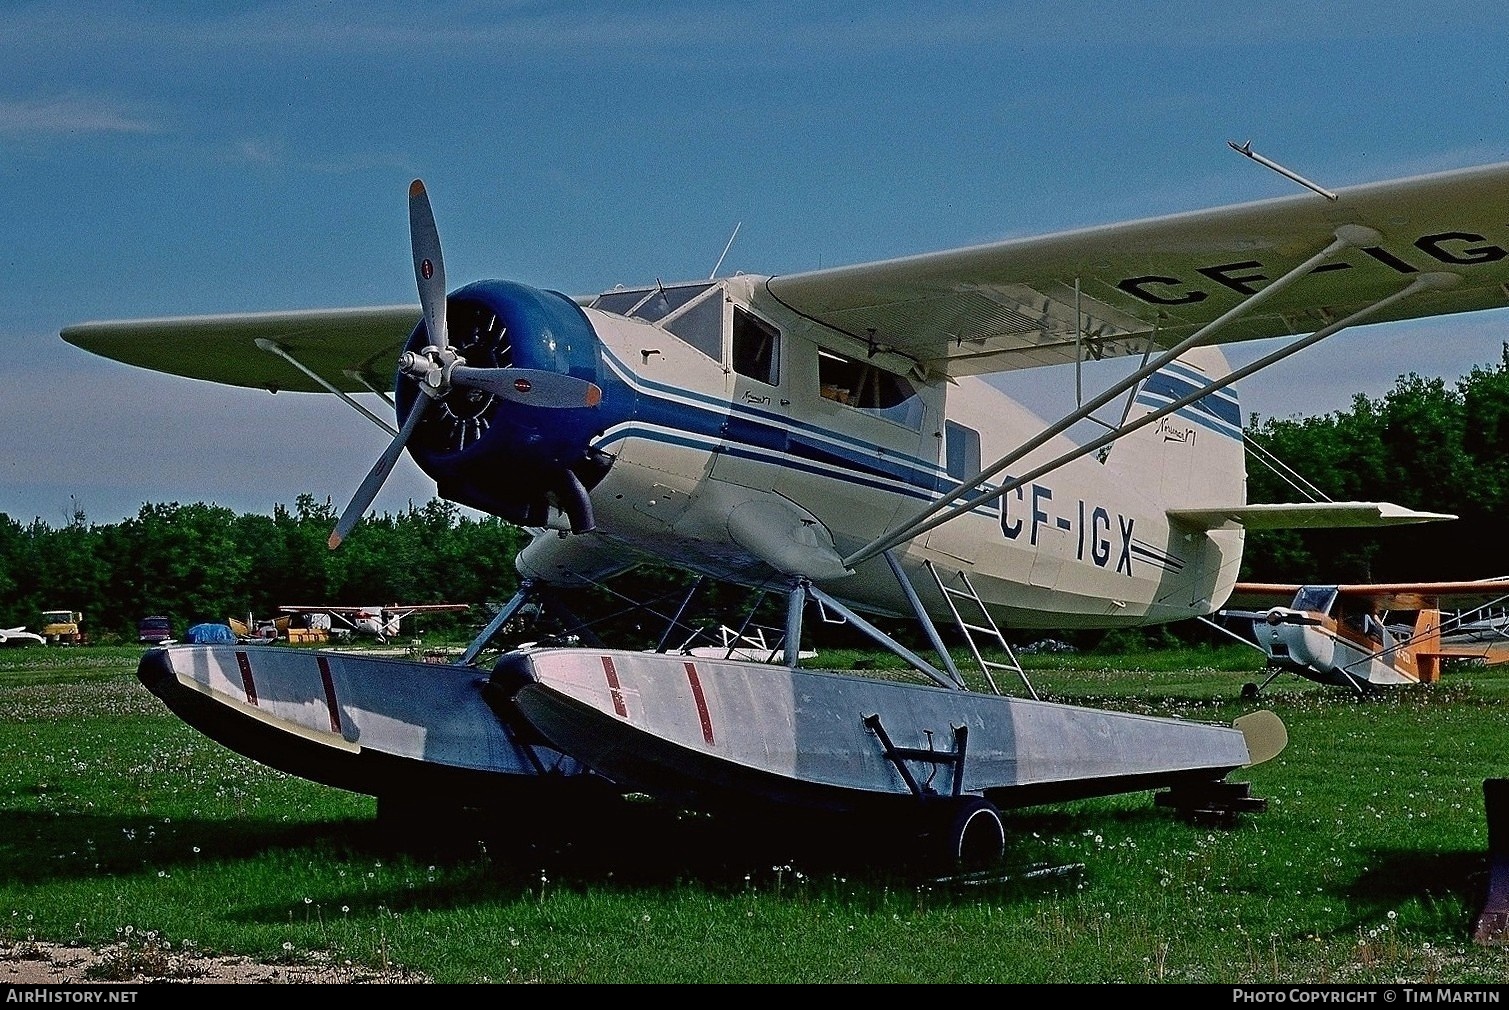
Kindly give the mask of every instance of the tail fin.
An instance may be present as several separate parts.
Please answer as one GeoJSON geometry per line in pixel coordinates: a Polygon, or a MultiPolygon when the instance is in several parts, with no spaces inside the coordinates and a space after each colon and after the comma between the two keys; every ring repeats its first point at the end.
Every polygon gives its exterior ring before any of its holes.
{"type": "Polygon", "coordinates": [[[1419,611],[1410,641],[1411,648],[1417,663],[1419,681],[1423,683],[1436,683],[1439,679],[1443,664],[1441,636],[1441,617],[1439,609],[1425,608],[1419,611]]]}
{"type": "MultiPolygon", "coordinates": [[[[1106,461],[1127,475],[1128,481],[1172,507],[1229,506],[1247,502],[1242,410],[1234,387],[1227,387],[1207,394],[1115,441],[1106,461]]],[[[1215,347],[1194,348],[1146,379],[1138,389],[1126,420],[1128,424],[1168,407],[1231,372],[1224,355],[1215,347]]]]}

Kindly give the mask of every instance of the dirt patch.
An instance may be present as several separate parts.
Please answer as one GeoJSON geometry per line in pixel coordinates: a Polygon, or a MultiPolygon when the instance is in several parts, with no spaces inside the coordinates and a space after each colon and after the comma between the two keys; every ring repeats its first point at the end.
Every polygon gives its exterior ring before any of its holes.
{"type": "Polygon", "coordinates": [[[328,983],[333,984],[427,984],[431,979],[399,969],[381,971],[315,957],[307,964],[259,963],[243,957],[143,951],[124,947],[87,948],[25,941],[11,944],[0,942],[0,985],[75,984],[138,984],[154,982],[248,984],[328,983]]]}

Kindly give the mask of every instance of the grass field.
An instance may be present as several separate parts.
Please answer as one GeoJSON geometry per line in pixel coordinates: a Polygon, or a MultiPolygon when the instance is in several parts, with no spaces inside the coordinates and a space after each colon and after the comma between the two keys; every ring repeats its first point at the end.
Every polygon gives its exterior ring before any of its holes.
{"type": "Polygon", "coordinates": [[[588,826],[558,846],[511,844],[507,827],[485,838],[437,838],[432,846],[399,848],[374,831],[374,800],[295,779],[241,758],[177,721],[134,678],[137,648],[32,648],[0,653],[0,942],[14,947],[42,940],[113,949],[117,967],[189,950],[243,954],[294,965],[318,959],[416,971],[438,982],[735,983],[862,982],[1501,983],[1509,979],[1509,948],[1474,944],[1471,933],[1489,882],[1483,780],[1509,775],[1509,670],[1452,670],[1441,683],[1364,701],[1287,676],[1256,702],[1240,699],[1241,685],[1258,677],[1256,652],[1238,647],[1106,657],[1055,654],[1027,660],[1036,688],[1050,700],[1225,723],[1259,706],[1274,710],[1289,728],[1290,744],[1274,761],[1234,774],[1269,804],[1225,829],[1182,822],[1145,793],[1009,811],[1005,879],[963,887],[899,874],[860,837],[842,851],[727,831],[709,819],[650,809],[588,826]]]}

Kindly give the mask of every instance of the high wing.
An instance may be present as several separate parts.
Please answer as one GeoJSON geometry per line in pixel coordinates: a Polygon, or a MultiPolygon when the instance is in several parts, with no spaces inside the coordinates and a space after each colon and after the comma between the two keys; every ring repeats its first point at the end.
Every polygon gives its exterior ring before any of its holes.
{"type": "Polygon", "coordinates": [[[422,314],[419,304],[372,307],[183,317],[86,323],[64,328],[62,339],[92,352],[139,367],[236,386],[305,392],[334,391],[310,375],[311,371],[344,394],[392,389],[395,361],[422,314]]]}
{"type": "Polygon", "coordinates": [[[911,357],[924,374],[968,375],[1094,358],[1143,353],[1150,339],[1170,347],[1267,287],[1326,248],[1343,226],[1360,226],[1377,234],[1346,232],[1353,243],[1254,310],[1221,327],[1213,343],[1309,333],[1397,292],[1408,281],[1430,271],[1456,271],[1463,279],[1450,289],[1422,293],[1371,315],[1369,323],[1509,305],[1502,285],[1509,280],[1509,231],[1501,213],[1509,192],[1509,163],[1340,189],[1333,199],[1309,194],[866,264],[774,277],[767,282],[768,293],[795,312],[878,347],[911,357]]]}
{"type": "MultiPolygon", "coordinates": [[[[1441,607],[1447,603],[1461,609],[1509,601],[1509,578],[1492,580],[1361,584],[1339,585],[1334,587],[1341,598],[1352,601],[1371,603],[1376,610],[1395,611],[1414,611],[1441,607]]],[[[1287,606],[1304,586],[1297,584],[1237,583],[1228,601],[1228,606],[1237,607],[1279,605],[1287,606]]]]}
{"type": "MultiPolygon", "coordinates": [[[[1219,321],[1200,341],[1215,343],[1312,333],[1374,305],[1367,323],[1470,311],[1509,305],[1509,230],[1501,211],[1509,197],[1509,163],[1340,189],[1332,199],[1311,193],[1220,208],[764,279],[762,296],[816,323],[845,333],[872,349],[901,355],[921,377],[960,376],[1147,352],[1150,343],[1166,349],[1219,321]],[[1422,279],[1431,281],[1417,293],[1377,306],[1422,279]]],[[[422,314],[418,304],[83,324],[65,327],[62,339],[92,352],[142,367],[240,386],[349,393],[392,389],[393,362],[422,314]]]]}
{"type": "Polygon", "coordinates": [[[306,613],[340,615],[364,614],[369,615],[382,611],[391,613],[400,613],[405,616],[420,612],[457,611],[469,609],[470,604],[422,604],[418,605],[400,604],[390,604],[383,606],[330,606],[308,605],[282,605],[278,608],[281,613],[306,613]]]}

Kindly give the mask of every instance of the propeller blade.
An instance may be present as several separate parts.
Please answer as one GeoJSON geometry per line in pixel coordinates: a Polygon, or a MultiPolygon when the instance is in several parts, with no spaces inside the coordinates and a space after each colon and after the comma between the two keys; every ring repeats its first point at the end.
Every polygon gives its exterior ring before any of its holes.
{"type": "Polygon", "coordinates": [[[416,179],[411,184],[409,192],[409,208],[412,249],[416,280],[430,343],[443,349],[449,346],[446,328],[446,283],[439,235],[426,189],[421,180],[416,179]]]}
{"type": "Polygon", "coordinates": [[[428,395],[419,395],[402,428],[375,464],[340,517],[327,542],[330,550],[336,549],[363,516],[393,468],[406,443],[425,411],[431,399],[428,395]]]}
{"type": "Polygon", "coordinates": [[[1286,608],[1274,608],[1265,615],[1266,622],[1273,626],[1288,624],[1300,626],[1323,626],[1323,621],[1307,613],[1286,608]]]}
{"type": "Polygon", "coordinates": [[[594,406],[601,401],[602,388],[587,380],[546,370],[514,367],[504,368],[484,368],[456,365],[449,374],[452,384],[485,390],[512,401],[547,407],[571,407],[594,406]]]}

